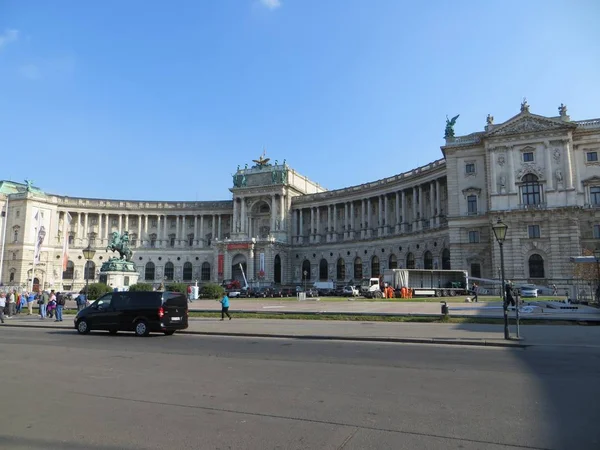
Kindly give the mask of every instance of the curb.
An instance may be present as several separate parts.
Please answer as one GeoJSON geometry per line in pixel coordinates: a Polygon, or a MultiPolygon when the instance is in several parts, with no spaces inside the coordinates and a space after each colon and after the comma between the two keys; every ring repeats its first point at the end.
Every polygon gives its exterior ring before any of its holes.
{"type": "MultiPolygon", "coordinates": [[[[368,342],[429,344],[440,345],[450,345],[495,347],[514,348],[526,348],[532,346],[514,341],[510,342],[479,340],[467,340],[443,338],[410,338],[376,337],[338,336],[314,335],[271,334],[265,333],[245,333],[223,332],[195,331],[181,330],[176,334],[232,337],[270,338],[277,339],[313,340],[330,341],[343,341],[368,342]]],[[[45,325],[41,324],[37,325],[13,324],[4,323],[5,327],[48,329],[71,330],[75,332],[74,327],[45,325]]]]}

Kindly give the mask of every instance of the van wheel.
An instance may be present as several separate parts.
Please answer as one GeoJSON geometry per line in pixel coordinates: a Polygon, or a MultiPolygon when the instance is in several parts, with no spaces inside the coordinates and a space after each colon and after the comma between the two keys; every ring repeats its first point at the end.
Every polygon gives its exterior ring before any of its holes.
{"type": "Polygon", "coordinates": [[[164,331],[164,333],[166,336],[170,336],[174,334],[175,331],[173,330],[166,330],[168,331],[164,331]]]}
{"type": "Polygon", "coordinates": [[[118,332],[119,331],[115,329],[111,329],[110,331],[109,329],[109,334],[114,335],[116,335],[118,332]]]}
{"type": "Polygon", "coordinates": [[[84,319],[80,319],[77,325],[77,331],[81,334],[87,334],[90,332],[90,328],[88,322],[84,319]]]}
{"type": "Polygon", "coordinates": [[[136,335],[141,337],[145,337],[149,335],[149,330],[147,322],[143,320],[139,321],[135,324],[135,333],[136,335]]]}

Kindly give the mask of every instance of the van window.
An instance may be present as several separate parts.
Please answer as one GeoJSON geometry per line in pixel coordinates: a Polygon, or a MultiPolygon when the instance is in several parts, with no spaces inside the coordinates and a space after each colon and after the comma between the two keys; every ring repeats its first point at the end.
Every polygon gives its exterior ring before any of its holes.
{"type": "Polygon", "coordinates": [[[111,304],[112,294],[108,294],[103,296],[97,300],[96,305],[98,307],[102,307],[106,308],[111,306],[111,304]]]}
{"type": "Polygon", "coordinates": [[[113,294],[112,302],[112,306],[116,309],[124,309],[130,306],[131,300],[129,294],[126,292],[117,292],[113,294]]]}
{"type": "Polygon", "coordinates": [[[177,293],[163,293],[163,304],[169,307],[180,307],[187,308],[187,298],[183,294],[177,293]]]}
{"type": "Polygon", "coordinates": [[[129,294],[129,303],[130,307],[137,308],[145,308],[154,307],[158,308],[160,305],[160,294],[155,292],[134,292],[129,294]]]}

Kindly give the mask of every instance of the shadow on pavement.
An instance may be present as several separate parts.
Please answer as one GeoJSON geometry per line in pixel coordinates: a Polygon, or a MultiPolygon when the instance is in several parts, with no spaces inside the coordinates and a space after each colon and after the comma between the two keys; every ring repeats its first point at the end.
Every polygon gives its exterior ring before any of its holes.
{"type": "Polygon", "coordinates": [[[65,442],[62,440],[54,440],[33,438],[15,437],[0,435],[0,448],[16,450],[22,449],[33,450],[79,450],[83,449],[96,450],[141,450],[144,448],[139,446],[131,447],[132,446],[123,447],[122,445],[116,446],[101,444],[95,444],[87,442],[65,442]]]}

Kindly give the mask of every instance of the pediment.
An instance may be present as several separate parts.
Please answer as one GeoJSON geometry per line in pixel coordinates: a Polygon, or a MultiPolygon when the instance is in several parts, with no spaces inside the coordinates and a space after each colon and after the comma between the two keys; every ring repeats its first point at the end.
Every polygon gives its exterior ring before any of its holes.
{"type": "Polygon", "coordinates": [[[586,179],[582,180],[582,184],[585,186],[600,186],[600,177],[595,175],[586,179]]]}
{"type": "Polygon", "coordinates": [[[576,128],[576,125],[571,123],[526,113],[522,113],[511,119],[503,124],[497,126],[486,134],[489,137],[493,137],[511,135],[552,131],[565,130],[576,128]]]}

